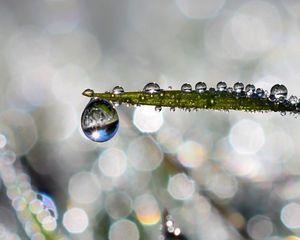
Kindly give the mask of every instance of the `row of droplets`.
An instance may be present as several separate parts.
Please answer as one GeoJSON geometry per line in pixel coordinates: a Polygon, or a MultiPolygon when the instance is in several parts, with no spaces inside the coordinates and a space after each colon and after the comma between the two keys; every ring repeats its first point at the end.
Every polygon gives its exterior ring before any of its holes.
{"type": "MultiPolygon", "coordinates": [[[[81,119],[81,126],[84,133],[90,140],[97,142],[103,142],[112,138],[117,132],[119,125],[119,119],[116,111],[111,102],[104,99],[94,98],[93,96],[94,92],[90,89],[88,89],[83,92],[84,95],[93,97],[84,110],[81,119]]],[[[272,87],[269,94],[267,91],[260,88],[256,89],[253,84],[249,84],[244,87],[244,84],[240,82],[235,83],[232,87],[227,87],[226,82],[220,82],[216,85],[216,89],[212,87],[208,89],[206,83],[202,82],[198,82],[193,90],[191,84],[185,83],[181,86],[181,92],[188,93],[195,92],[201,94],[206,92],[210,92],[216,94],[216,96],[220,96],[220,94],[225,93],[233,94],[236,98],[245,97],[256,99],[267,99],[277,104],[282,103],[288,107],[294,107],[295,111],[293,112],[300,112],[300,104],[296,96],[291,96],[287,101],[287,88],[283,85],[277,84],[272,87]]],[[[160,93],[163,91],[158,84],[154,82],[150,82],[144,86],[143,91],[146,94],[155,94],[160,93]]],[[[111,93],[115,95],[124,94],[124,89],[120,85],[113,88],[111,93]]],[[[155,110],[159,112],[162,110],[162,106],[155,106],[155,110]]],[[[183,110],[191,112],[192,108],[184,108],[183,110]]],[[[175,111],[175,107],[171,107],[170,111],[175,111]]],[[[112,102],[116,106],[121,103],[112,102]]],[[[197,112],[197,107],[193,109],[197,112]]],[[[170,86],[167,90],[171,90],[170,86]]],[[[286,114],[282,111],[282,115],[286,114]]]]}
{"type": "MultiPolygon", "coordinates": [[[[280,103],[284,102],[287,98],[288,90],[284,85],[278,84],[274,85],[271,89],[269,94],[267,90],[263,90],[262,88],[257,88],[257,90],[253,84],[247,84],[245,87],[244,84],[240,82],[236,82],[232,87],[227,87],[226,83],[222,81],[217,83],[216,88],[209,88],[208,90],[206,83],[202,82],[196,83],[194,90],[198,93],[203,93],[207,91],[213,92],[218,91],[216,92],[221,92],[234,93],[242,97],[245,96],[245,97],[262,98],[266,99],[267,97],[271,101],[280,103]]],[[[158,84],[154,82],[150,82],[144,86],[143,91],[145,93],[154,94],[159,93],[163,91],[158,84]]],[[[181,91],[185,93],[189,93],[193,91],[192,85],[188,83],[184,83],[181,87],[181,91]]],[[[113,87],[112,93],[116,95],[124,93],[124,89],[120,86],[113,87]]],[[[291,96],[289,100],[290,104],[297,104],[299,99],[295,96],[291,96]]],[[[170,87],[167,89],[171,90],[172,88],[170,87]]]]}

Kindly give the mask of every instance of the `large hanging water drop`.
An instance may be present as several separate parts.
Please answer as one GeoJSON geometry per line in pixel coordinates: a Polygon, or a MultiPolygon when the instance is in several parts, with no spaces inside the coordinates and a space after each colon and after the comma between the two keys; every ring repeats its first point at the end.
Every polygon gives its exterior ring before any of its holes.
{"type": "Polygon", "coordinates": [[[157,83],[153,82],[149,82],[151,83],[146,84],[143,89],[143,92],[151,94],[155,93],[159,93],[161,91],[160,87],[157,83]]]}
{"type": "Polygon", "coordinates": [[[92,98],[84,110],[82,114],[81,121],[81,126],[84,133],[90,140],[97,142],[104,142],[110,140],[116,133],[118,129],[119,125],[119,120],[117,112],[113,106],[110,102],[104,99],[92,98]]]}
{"type": "Polygon", "coordinates": [[[275,98],[276,99],[281,102],[282,101],[284,101],[286,99],[287,95],[288,92],[286,87],[283,85],[277,84],[275,85],[271,88],[270,96],[271,95],[273,95],[275,98]]]}

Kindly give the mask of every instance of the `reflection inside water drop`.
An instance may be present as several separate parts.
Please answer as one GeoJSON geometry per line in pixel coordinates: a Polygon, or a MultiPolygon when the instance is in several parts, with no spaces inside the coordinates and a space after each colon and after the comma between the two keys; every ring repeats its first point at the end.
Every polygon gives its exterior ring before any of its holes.
{"type": "Polygon", "coordinates": [[[118,129],[119,124],[119,120],[118,115],[115,109],[112,104],[108,101],[104,99],[92,98],[84,110],[82,114],[81,121],[81,126],[84,133],[90,140],[97,142],[104,142],[110,140],[116,133],[118,129]]]}
{"type": "Polygon", "coordinates": [[[274,85],[271,89],[271,93],[270,94],[274,96],[277,100],[281,102],[286,99],[287,95],[288,92],[286,87],[283,85],[278,84],[274,85]]]}

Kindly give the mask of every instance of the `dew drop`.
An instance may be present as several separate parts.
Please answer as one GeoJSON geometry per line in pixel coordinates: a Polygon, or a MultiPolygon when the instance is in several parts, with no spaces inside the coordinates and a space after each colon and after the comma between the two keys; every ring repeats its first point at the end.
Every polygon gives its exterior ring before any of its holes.
{"type": "Polygon", "coordinates": [[[263,98],[265,94],[264,90],[260,88],[257,88],[256,91],[256,93],[259,98],[263,98]]]}
{"type": "Polygon", "coordinates": [[[159,112],[163,109],[162,108],[161,106],[155,106],[155,111],[159,112]]]}
{"type": "Polygon", "coordinates": [[[159,93],[161,91],[160,87],[157,83],[153,82],[149,82],[151,83],[146,84],[143,89],[143,92],[151,94],[155,93],[159,93]]]}
{"type": "Polygon", "coordinates": [[[116,133],[118,129],[119,125],[119,120],[118,115],[115,109],[111,103],[104,99],[92,98],[85,108],[82,114],[81,119],[81,126],[84,133],[90,140],[97,142],[104,142],[111,139],[116,133]]]}
{"type": "Polygon", "coordinates": [[[181,91],[184,92],[191,92],[192,90],[192,86],[190,84],[186,83],[184,83],[181,87],[181,91]]]}
{"type": "Polygon", "coordinates": [[[205,92],[207,88],[206,84],[203,82],[198,82],[195,86],[195,88],[196,92],[201,93],[205,92]]]}
{"type": "Polygon", "coordinates": [[[287,114],[285,113],[287,112],[283,111],[279,113],[282,115],[280,116],[285,116],[287,114]]]}
{"type": "Polygon", "coordinates": [[[269,99],[271,102],[275,102],[276,100],[275,96],[271,94],[270,93],[269,99]]]}
{"type": "Polygon", "coordinates": [[[170,107],[170,111],[173,112],[175,112],[175,107],[170,107]]]}
{"type": "Polygon", "coordinates": [[[220,91],[225,91],[227,87],[227,84],[226,83],[221,81],[221,83],[220,81],[217,85],[217,90],[220,91]]]}
{"type": "Polygon", "coordinates": [[[120,94],[124,93],[124,90],[122,86],[115,86],[112,91],[112,93],[117,95],[120,94]]]}
{"type": "Polygon", "coordinates": [[[234,91],[237,93],[241,93],[244,89],[244,84],[240,82],[236,82],[233,87],[234,91]]]}
{"type": "Polygon", "coordinates": [[[286,99],[287,95],[288,92],[286,87],[283,85],[278,84],[274,85],[271,89],[271,93],[270,94],[275,96],[273,97],[275,97],[277,101],[281,102],[286,99]]]}
{"type": "Polygon", "coordinates": [[[291,96],[290,96],[289,100],[292,105],[293,105],[297,104],[298,100],[299,99],[295,96],[293,95],[291,96]]]}
{"type": "Polygon", "coordinates": [[[255,91],[255,86],[253,84],[250,84],[246,85],[245,89],[247,96],[251,96],[255,91]]]}
{"type": "Polygon", "coordinates": [[[82,94],[85,96],[89,97],[93,96],[94,92],[92,89],[88,89],[84,90],[82,94]]]}
{"type": "Polygon", "coordinates": [[[232,87],[228,87],[227,90],[228,93],[232,93],[233,92],[233,88],[232,87]]]}

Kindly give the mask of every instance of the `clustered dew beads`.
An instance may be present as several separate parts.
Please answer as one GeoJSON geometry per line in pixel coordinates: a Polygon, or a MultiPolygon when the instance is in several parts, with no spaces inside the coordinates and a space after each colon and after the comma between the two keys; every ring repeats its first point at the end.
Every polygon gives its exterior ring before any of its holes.
{"type": "Polygon", "coordinates": [[[194,88],[188,83],[184,83],[179,90],[173,90],[169,87],[167,90],[161,89],[157,83],[153,82],[147,83],[141,91],[126,93],[122,86],[115,86],[111,92],[97,93],[90,89],[86,89],[82,94],[92,98],[83,111],[81,119],[81,126],[84,133],[90,140],[97,142],[104,142],[110,140],[117,132],[119,125],[119,118],[115,107],[123,103],[127,106],[154,105],[156,111],[160,112],[163,107],[169,107],[172,112],[177,108],[182,109],[189,112],[193,110],[203,109],[224,110],[265,111],[279,111],[283,116],[287,112],[296,113],[300,113],[300,104],[297,96],[291,96],[287,100],[288,90],[284,85],[278,84],[274,85],[270,90],[270,95],[266,89],[257,88],[252,84],[248,84],[244,87],[244,83],[236,82],[232,87],[228,87],[225,82],[221,81],[215,87],[207,88],[206,83],[202,82],[196,83],[194,88]]]}

